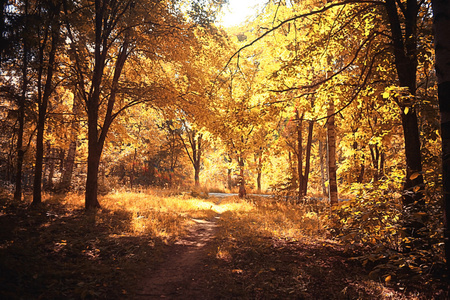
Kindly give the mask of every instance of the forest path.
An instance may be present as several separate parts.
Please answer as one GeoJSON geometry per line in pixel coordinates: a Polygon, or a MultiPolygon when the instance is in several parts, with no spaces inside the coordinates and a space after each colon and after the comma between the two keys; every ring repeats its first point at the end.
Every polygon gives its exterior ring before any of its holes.
{"type": "MultiPolygon", "coordinates": [[[[209,284],[207,274],[209,271],[204,259],[208,257],[207,246],[214,237],[217,226],[217,220],[221,218],[219,213],[208,220],[198,219],[192,219],[195,223],[188,231],[187,235],[176,242],[172,249],[159,268],[144,278],[141,284],[142,288],[136,294],[136,299],[159,299],[163,298],[174,299],[209,299],[214,298],[211,289],[208,288],[209,284]]],[[[214,205],[219,205],[221,200],[219,199],[214,205]]]]}

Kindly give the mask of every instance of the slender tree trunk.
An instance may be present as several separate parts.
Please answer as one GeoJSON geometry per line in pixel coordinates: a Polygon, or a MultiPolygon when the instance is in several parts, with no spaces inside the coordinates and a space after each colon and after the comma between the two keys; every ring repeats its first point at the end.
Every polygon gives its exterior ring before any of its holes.
{"type": "Polygon", "coordinates": [[[336,174],[337,169],[336,164],[336,139],[335,120],[334,111],[335,113],[334,103],[331,99],[327,112],[329,116],[330,116],[327,121],[327,138],[328,152],[327,150],[328,162],[329,194],[330,204],[334,205],[338,203],[337,175],[336,174]]]}
{"type": "Polygon", "coordinates": [[[313,121],[309,121],[308,131],[308,135],[306,148],[305,159],[305,168],[303,178],[304,181],[302,195],[305,196],[307,195],[308,184],[309,178],[310,169],[311,151],[312,143],[313,131],[314,123],[313,121]]]}
{"type": "MultiPolygon", "coordinates": [[[[232,175],[232,170],[230,166],[227,169],[227,187],[229,191],[231,191],[232,185],[232,178],[231,173],[232,175]]],[[[231,164],[232,160],[231,156],[227,157],[225,157],[226,161],[230,164],[231,164]]]]}
{"type": "Polygon", "coordinates": [[[244,159],[241,157],[239,157],[238,160],[240,171],[239,194],[239,198],[245,198],[247,193],[246,190],[245,186],[244,169],[244,159]]]}
{"type": "MultiPolygon", "coordinates": [[[[41,203],[42,181],[43,153],[44,147],[43,143],[44,137],[45,124],[47,116],[47,109],[52,89],[53,73],[54,71],[56,54],[59,40],[60,30],[59,21],[60,3],[56,7],[52,7],[53,11],[48,15],[54,19],[52,19],[51,30],[51,47],[47,64],[46,76],[46,80],[42,97],[40,92],[38,98],[38,118],[36,142],[36,152],[34,181],[33,194],[33,200],[32,204],[35,205],[41,203]]],[[[41,63],[38,82],[38,89],[40,90],[40,86],[42,75],[42,71],[44,67],[44,55],[43,55],[45,44],[42,44],[40,51],[41,53],[40,57],[41,63]]]]}
{"type": "Polygon", "coordinates": [[[262,162],[261,155],[263,154],[260,154],[257,159],[257,193],[260,194],[262,189],[261,187],[262,171],[262,162]]]}
{"type": "Polygon", "coordinates": [[[374,144],[376,145],[370,145],[370,151],[372,160],[373,172],[373,178],[374,182],[378,182],[380,173],[380,167],[379,163],[380,161],[380,157],[379,152],[378,145],[374,144]]]}
{"type": "MultiPolygon", "coordinates": [[[[14,199],[20,202],[22,195],[22,184],[23,162],[25,153],[25,149],[23,147],[23,140],[25,117],[25,104],[27,96],[28,84],[28,58],[29,52],[28,41],[23,37],[23,53],[22,76],[22,88],[21,95],[18,102],[18,121],[19,125],[17,139],[17,147],[16,145],[17,152],[16,171],[15,186],[14,199]]],[[[26,0],[25,3],[25,6],[24,16],[27,20],[28,16],[28,1],[26,0]]],[[[27,23],[25,23],[25,28],[27,28],[27,23]]]]}
{"type": "MultiPolygon", "coordinates": [[[[356,170],[359,166],[359,173],[356,177],[356,182],[358,183],[362,183],[363,181],[365,169],[364,160],[364,153],[362,156],[362,161],[358,167],[357,162],[357,157],[356,152],[358,149],[358,142],[355,140],[353,144],[353,149],[355,152],[355,153],[353,158],[355,162],[355,168],[356,170]]],[[[355,129],[354,134],[356,134],[356,130],[355,129]]]]}
{"type": "Polygon", "coordinates": [[[304,184],[303,169],[303,132],[303,121],[304,113],[300,116],[297,109],[296,113],[297,123],[297,162],[298,186],[298,196],[300,201],[303,197],[304,184]]]}
{"type": "Polygon", "coordinates": [[[199,134],[197,140],[197,147],[195,163],[195,186],[200,186],[200,181],[199,177],[201,165],[201,161],[202,147],[203,147],[202,142],[202,134],[199,134]]]}
{"type": "Polygon", "coordinates": [[[288,153],[288,157],[290,168],[290,172],[292,175],[290,186],[292,189],[297,188],[298,188],[298,179],[297,181],[298,174],[298,170],[293,158],[294,155],[296,155],[296,153],[293,154],[293,152],[289,150],[288,153]]]}
{"type": "Polygon", "coordinates": [[[47,190],[52,190],[54,186],[53,184],[53,180],[55,168],[56,160],[56,149],[49,149],[50,157],[51,158],[47,159],[47,163],[49,164],[49,170],[47,179],[45,184],[44,187],[47,190]]]}
{"type": "Polygon", "coordinates": [[[433,0],[434,26],[436,54],[436,72],[438,79],[438,90],[439,106],[441,117],[442,150],[443,178],[443,195],[444,199],[443,203],[444,225],[444,241],[445,255],[447,267],[447,277],[450,278],[450,230],[449,226],[450,212],[450,38],[450,2],[443,0],[433,0]]]}
{"type": "MultiPolygon", "coordinates": [[[[19,129],[18,127],[17,147],[16,145],[17,152],[16,171],[15,186],[14,199],[20,201],[22,196],[22,183],[23,163],[25,151],[23,147],[23,142],[24,126],[25,118],[24,114],[25,104],[26,90],[23,90],[21,98],[20,96],[18,115],[19,129]]],[[[26,89],[26,83],[24,83],[23,89],[26,89]]],[[[24,82],[27,81],[24,77],[24,82]]],[[[22,75],[27,76],[26,73],[22,75]]]]}
{"type": "MultiPolygon", "coordinates": [[[[64,168],[61,181],[59,186],[59,190],[63,191],[69,189],[70,189],[72,176],[73,172],[75,159],[76,155],[76,150],[77,144],[76,140],[72,140],[70,143],[69,148],[66,159],[65,158],[64,168]]],[[[72,139],[76,139],[76,137],[72,137],[72,139]]]]}
{"type": "Polygon", "coordinates": [[[326,176],[327,172],[325,172],[325,167],[324,156],[326,156],[326,151],[323,149],[325,148],[321,139],[319,141],[319,153],[321,178],[321,183],[322,193],[324,197],[328,195],[326,185],[325,183],[327,180],[326,176]]]}
{"type": "Polygon", "coordinates": [[[63,149],[59,149],[59,154],[58,152],[59,158],[59,172],[62,174],[64,170],[65,156],[65,150],[63,149]]]}
{"type": "Polygon", "coordinates": [[[4,40],[5,22],[5,8],[7,1],[8,0],[0,0],[0,67],[3,60],[3,54],[6,47],[5,48],[6,41],[4,40]]]}
{"type": "Polygon", "coordinates": [[[71,136],[71,139],[66,159],[64,164],[61,181],[59,185],[59,190],[66,191],[70,189],[74,167],[76,155],[78,134],[79,130],[79,125],[77,116],[80,112],[79,106],[79,100],[76,87],[74,90],[74,96],[72,108],[72,112],[74,116],[72,120],[70,136],[71,136]]]}
{"type": "Polygon", "coordinates": [[[365,171],[364,154],[362,157],[362,161],[360,167],[360,171],[356,181],[358,183],[363,183],[365,171]]]}

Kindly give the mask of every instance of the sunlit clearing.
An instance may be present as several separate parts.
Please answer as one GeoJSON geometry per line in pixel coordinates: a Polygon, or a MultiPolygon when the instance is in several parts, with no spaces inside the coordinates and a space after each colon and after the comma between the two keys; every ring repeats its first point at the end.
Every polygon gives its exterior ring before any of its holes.
{"type": "Polygon", "coordinates": [[[323,231],[322,221],[317,213],[313,211],[307,211],[304,207],[284,202],[276,202],[271,200],[261,199],[253,201],[243,201],[240,203],[228,203],[221,207],[223,213],[222,221],[230,234],[245,235],[255,235],[285,238],[298,238],[306,236],[316,236],[323,231]],[[228,205],[228,209],[224,208],[228,205]]]}
{"type": "MultiPolygon", "coordinates": [[[[236,197],[201,199],[193,198],[185,194],[181,195],[160,194],[156,192],[147,191],[145,193],[117,192],[99,198],[102,208],[96,215],[96,223],[111,227],[116,235],[147,235],[165,240],[173,240],[186,234],[187,228],[193,224],[192,219],[210,219],[218,214],[222,215],[221,224],[229,231],[239,235],[252,235],[257,234],[267,236],[294,238],[307,235],[316,235],[322,231],[322,223],[317,213],[313,211],[307,211],[300,206],[266,199],[243,200],[236,197]],[[113,222],[113,216],[121,216],[120,222],[113,222]]],[[[47,197],[45,201],[54,201],[61,202],[75,209],[81,209],[84,204],[84,196],[76,194],[71,194],[64,196],[47,197]]]]}

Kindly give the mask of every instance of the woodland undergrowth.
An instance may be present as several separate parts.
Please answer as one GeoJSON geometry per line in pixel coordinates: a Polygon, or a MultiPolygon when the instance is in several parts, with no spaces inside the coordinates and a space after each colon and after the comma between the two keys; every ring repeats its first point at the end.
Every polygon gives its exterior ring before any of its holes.
{"type": "MultiPolygon", "coordinates": [[[[57,195],[46,195],[40,207],[29,207],[30,199],[19,203],[13,201],[11,195],[2,192],[0,219],[0,297],[7,299],[60,299],[132,299],[141,278],[161,266],[176,241],[187,234],[187,230],[193,223],[192,218],[203,219],[219,218],[216,236],[209,247],[206,265],[215,272],[208,279],[219,297],[248,299],[263,298],[321,298],[409,299],[409,294],[419,299],[446,297],[442,287],[436,280],[442,259],[440,240],[440,220],[427,220],[421,239],[423,249],[405,252],[403,246],[417,242],[407,240],[402,233],[401,211],[396,195],[381,192],[375,185],[372,189],[367,186],[361,189],[354,200],[344,202],[331,212],[325,202],[291,203],[270,198],[196,198],[187,193],[181,193],[165,190],[147,190],[139,192],[114,192],[100,198],[102,209],[94,213],[86,213],[83,207],[83,197],[77,194],[57,195]],[[427,281],[424,286],[414,285],[420,281],[410,277],[417,276],[427,281]]],[[[427,195],[427,209],[438,209],[435,199],[427,195]]],[[[423,212],[413,212],[411,218],[424,218],[423,212]]]]}
{"type": "Polygon", "coordinates": [[[427,187],[424,191],[424,203],[420,209],[413,209],[411,205],[405,209],[402,204],[401,194],[389,189],[391,183],[386,180],[375,183],[356,185],[351,189],[355,196],[352,200],[343,202],[333,208],[327,217],[326,227],[332,236],[336,238],[345,245],[345,249],[359,254],[356,259],[371,270],[369,277],[387,282],[393,280],[415,282],[419,285],[432,285],[435,280],[445,280],[445,262],[443,244],[443,221],[441,212],[441,196],[433,188],[427,187]],[[416,224],[413,233],[408,235],[408,224],[416,224]]]}

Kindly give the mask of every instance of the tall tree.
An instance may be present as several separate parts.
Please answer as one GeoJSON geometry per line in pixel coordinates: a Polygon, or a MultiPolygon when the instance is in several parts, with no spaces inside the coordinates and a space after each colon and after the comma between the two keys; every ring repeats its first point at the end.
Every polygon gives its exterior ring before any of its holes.
{"type": "MultiPolygon", "coordinates": [[[[415,96],[417,87],[416,79],[417,77],[418,40],[417,21],[420,5],[417,0],[409,0],[403,2],[392,0],[386,0],[384,3],[391,35],[395,66],[400,87],[407,87],[410,95],[415,96]]],[[[423,195],[420,189],[415,189],[416,186],[422,187],[423,183],[422,168],[421,147],[416,108],[415,101],[406,101],[399,99],[400,112],[404,134],[406,165],[406,175],[404,188],[407,192],[403,196],[405,206],[411,204],[421,199],[423,195]]]]}
{"type": "Polygon", "coordinates": [[[60,39],[60,15],[61,5],[60,1],[53,2],[47,0],[43,5],[37,8],[37,16],[45,21],[38,31],[39,42],[38,53],[38,70],[37,87],[38,93],[37,97],[38,107],[38,117],[36,141],[36,152],[33,197],[33,205],[41,204],[42,175],[43,165],[44,143],[44,133],[47,114],[47,110],[49,103],[50,97],[54,89],[53,75],[56,68],[56,57],[60,39]],[[45,83],[43,83],[45,74],[45,83]],[[46,49],[49,49],[47,54],[46,49]]]}
{"type": "Polygon", "coordinates": [[[30,41],[27,32],[29,30],[28,26],[29,20],[29,5],[28,0],[25,0],[23,4],[22,19],[21,17],[22,22],[21,26],[22,30],[20,33],[22,45],[21,66],[21,92],[18,98],[18,120],[19,126],[17,136],[16,151],[17,155],[15,173],[16,171],[14,199],[17,200],[21,200],[22,194],[22,171],[25,152],[24,143],[23,144],[24,136],[25,114],[25,106],[26,104],[29,86],[29,75],[28,73],[29,63],[30,41]]]}
{"type": "Polygon", "coordinates": [[[444,220],[444,232],[445,254],[447,266],[447,276],[450,277],[450,230],[449,226],[450,212],[450,38],[450,5],[449,1],[443,0],[433,0],[434,25],[436,57],[436,72],[438,80],[438,86],[439,108],[441,115],[442,154],[443,174],[444,220]]]}
{"type": "Polygon", "coordinates": [[[334,205],[338,203],[337,175],[336,173],[337,169],[336,164],[336,139],[335,116],[335,109],[333,100],[330,100],[328,111],[328,115],[330,116],[327,121],[327,143],[328,173],[329,184],[328,188],[329,198],[331,205],[334,205]]]}
{"type": "MultiPolygon", "coordinates": [[[[67,30],[75,63],[78,92],[83,100],[87,114],[88,128],[88,155],[85,206],[87,210],[100,207],[97,197],[99,164],[107,135],[112,124],[122,111],[143,102],[150,102],[156,106],[166,107],[175,102],[182,100],[174,86],[177,78],[182,79],[181,73],[175,74],[175,78],[168,79],[166,69],[157,74],[158,68],[176,69],[176,62],[182,61],[190,50],[189,43],[194,40],[193,29],[197,24],[209,24],[212,14],[204,14],[204,8],[190,4],[187,15],[182,11],[181,4],[176,1],[141,1],[95,0],[93,5],[84,5],[83,1],[76,3],[74,8],[67,4],[65,9],[68,15],[67,30]],[[142,65],[153,63],[153,69],[142,70],[142,65]],[[133,74],[133,68],[141,70],[144,74],[133,74]],[[132,70],[127,70],[127,65],[133,64],[132,70]],[[189,20],[194,23],[188,24],[189,20]]],[[[223,1],[216,1],[205,9],[213,9],[223,1]]]]}

